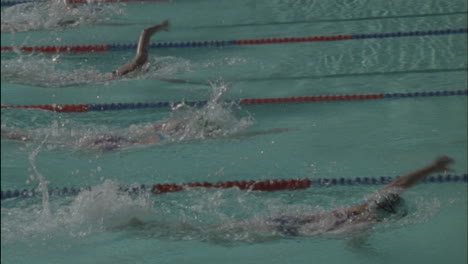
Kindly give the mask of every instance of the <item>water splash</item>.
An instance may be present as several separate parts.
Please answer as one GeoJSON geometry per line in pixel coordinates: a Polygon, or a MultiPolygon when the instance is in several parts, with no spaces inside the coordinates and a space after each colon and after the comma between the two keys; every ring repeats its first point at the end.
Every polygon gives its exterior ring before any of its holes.
{"type": "Polygon", "coordinates": [[[183,104],[172,107],[175,110],[171,118],[178,121],[182,120],[184,123],[183,128],[173,133],[173,138],[179,141],[186,140],[201,139],[225,137],[236,133],[247,128],[254,123],[253,117],[247,114],[245,117],[237,117],[235,114],[234,108],[239,106],[233,102],[225,102],[219,99],[227,90],[229,85],[221,81],[211,82],[212,89],[212,93],[210,98],[202,108],[197,108],[189,107],[183,104]]]}
{"type": "Polygon", "coordinates": [[[94,123],[84,124],[68,119],[51,120],[48,125],[37,128],[24,129],[14,128],[15,124],[8,124],[2,120],[2,137],[27,142],[37,142],[46,136],[50,136],[47,142],[47,149],[51,150],[59,147],[71,148],[75,150],[102,150],[125,149],[157,144],[178,143],[185,141],[210,139],[227,137],[246,129],[254,123],[254,119],[248,112],[242,111],[237,103],[221,101],[221,96],[228,90],[228,85],[220,81],[212,84],[212,96],[203,107],[190,106],[183,103],[174,106],[169,118],[157,121],[142,122],[133,124],[126,128],[121,128],[121,123],[117,119],[115,125],[94,123]],[[164,135],[164,140],[155,142],[143,143],[145,139],[152,136],[157,132],[164,135]],[[155,131],[155,125],[160,126],[159,130],[155,131]]]}
{"type": "Polygon", "coordinates": [[[61,238],[65,238],[84,237],[94,233],[105,231],[128,222],[135,217],[144,218],[152,212],[152,206],[153,202],[149,198],[148,194],[142,193],[140,195],[134,196],[119,190],[119,183],[107,180],[95,186],[88,190],[82,190],[78,196],[71,198],[64,198],[51,200],[48,214],[44,215],[42,208],[36,204],[30,202],[25,204],[22,200],[10,201],[6,204],[2,203],[2,207],[1,238],[2,244],[14,243],[16,241],[30,241],[36,239],[40,241],[45,240],[61,241],[61,238]]]}
{"type": "Polygon", "coordinates": [[[14,59],[2,60],[1,65],[1,75],[2,81],[13,83],[30,85],[44,87],[60,87],[77,86],[101,82],[105,81],[104,75],[96,70],[90,69],[78,69],[71,72],[69,71],[58,69],[57,57],[50,58],[42,55],[33,55],[35,54],[25,55],[21,54],[18,58],[14,59]]]}
{"type": "Polygon", "coordinates": [[[102,4],[80,5],[73,9],[68,9],[63,5],[62,1],[43,1],[39,2],[34,2],[19,4],[1,10],[1,29],[2,33],[9,32],[22,32],[36,30],[41,30],[58,28],[63,26],[72,27],[85,24],[97,24],[109,20],[114,16],[123,14],[123,9],[118,5],[106,5],[102,4]]]}
{"type": "Polygon", "coordinates": [[[36,166],[36,158],[40,151],[43,145],[47,140],[48,139],[48,135],[46,135],[44,139],[38,147],[29,155],[28,160],[37,180],[39,181],[38,191],[41,192],[42,196],[42,208],[43,206],[41,217],[44,219],[48,219],[50,216],[49,195],[47,185],[48,183],[45,178],[38,170],[36,166]]]}
{"type": "Polygon", "coordinates": [[[67,217],[71,224],[81,226],[85,225],[87,226],[91,225],[99,230],[103,230],[124,224],[134,217],[145,217],[151,210],[152,201],[149,198],[150,193],[143,193],[134,197],[120,190],[120,185],[116,182],[109,180],[105,180],[102,184],[95,186],[89,190],[83,190],[73,201],[70,205],[67,217]]]}

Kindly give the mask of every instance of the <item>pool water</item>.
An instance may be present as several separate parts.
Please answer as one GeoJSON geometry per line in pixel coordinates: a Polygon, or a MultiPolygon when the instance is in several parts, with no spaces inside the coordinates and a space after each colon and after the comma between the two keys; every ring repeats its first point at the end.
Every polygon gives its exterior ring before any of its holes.
{"type": "MultiPolygon", "coordinates": [[[[454,158],[453,174],[462,175],[468,171],[467,134],[468,116],[466,95],[249,105],[227,102],[244,98],[260,98],[320,95],[450,91],[467,89],[467,34],[448,35],[212,47],[151,49],[149,62],[144,71],[118,80],[102,80],[101,75],[132,59],[135,54],[130,50],[84,53],[49,54],[2,51],[1,105],[163,102],[209,100],[205,107],[178,105],[168,108],[75,113],[56,113],[39,109],[2,108],[1,129],[28,130],[32,140],[21,142],[1,137],[1,190],[37,189],[40,195],[30,198],[14,198],[2,200],[1,262],[8,263],[308,263],[467,263],[467,185],[463,182],[431,183],[418,185],[403,194],[409,209],[408,216],[358,228],[354,227],[333,232],[305,230],[297,237],[290,237],[265,229],[264,220],[282,215],[312,214],[336,207],[360,203],[380,185],[343,185],[274,192],[248,191],[236,189],[190,188],[184,191],[156,195],[147,193],[131,194],[119,191],[120,186],[163,183],[210,182],[241,180],[342,178],[396,176],[426,165],[443,153],[454,158]],[[149,145],[127,145],[120,149],[105,151],[89,148],[88,141],[104,133],[132,137],[144,134],[151,123],[176,118],[194,120],[203,119],[217,124],[221,129],[214,135],[196,121],[182,133],[149,145]],[[43,189],[93,187],[73,196],[46,195],[43,189]],[[248,136],[239,135],[277,129],[286,131],[248,136]],[[164,82],[161,78],[180,79],[191,83],[164,82]],[[134,217],[148,224],[129,225],[134,217]]],[[[415,31],[463,28],[467,25],[467,1],[279,1],[194,1],[175,0],[164,2],[132,2],[82,6],[76,15],[88,14],[79,24],[55,29],[45,17],[59,11],[32,5],[25,7],[2,7],[2,46],[21,45],[58,45],[135,43],[141,29],[168,18],[171,30],[154,35],[152,41],[174,42],[415,31]],[[4,30],[4,21],[17,21],[30,17],[35,23],[25,26],[25,32],[10,33],[4,30]]]]}

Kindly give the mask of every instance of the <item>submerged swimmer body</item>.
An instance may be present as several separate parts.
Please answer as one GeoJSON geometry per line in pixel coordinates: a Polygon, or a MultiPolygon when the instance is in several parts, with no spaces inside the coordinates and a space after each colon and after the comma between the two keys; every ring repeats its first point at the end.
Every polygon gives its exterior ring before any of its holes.
{"type": "MultiPolygon", "coordinates": [[[[197,228],[196,226],[186,230],[199,230],[199,232],[206,232],[212,230],[222,231],[234,226],[235,230],[251,232],[259,231],[276,234],[282,236],[298,236],[306,234],[321,234],[329,232],[357,230],[355,229],[348,229],[345,227],[364,227],[366,230],[372,224],[395,218],[397,219],[407,215],[405,204],[403,199],[400,195],[404,190],[414,185],[425,178],[432,173],[450,170],[447,166],[454,161],[446,156],[440,156],[428,165],[399,177],[380,189],[373,193],[364,203],[352,206],[339,208],[324,212],[311,214],[297,215],[284,215],[277,217],[264,219],[260,224],[256,221],[252,222],[245,220],[237,222],[197,228]]],[[[116,228],[127,227],[152,227],[156,228],[165,226],[167,228],[167,224],[160,222],[144,222],[138,219],[134,218],[126,225],[120,226],[116,228]]]]}
{"type": "MultiPolygon", "coordinates": [[[[150,131],[137,138],[128,138],[121,136],[110,134],[106,134],[100,135],[93,139],[87,139],[86,146],[91,149],[106,150],[113,150],[122,148],[126,146],[138,144],[150,144],[156,142],[161,141],[185,128],[186,121],[182,120],[174,120],[176,119],[155,123],[150,126],[150,131]]],[[[32,131],[17,129],[1,128],[1,137],[24,142],[35,141],[35,137],[32,131]]]]}
{"type": "MultiPolygon", "coordinates": [[[[80,146],[87,149],[96,150],[109,151],[137,145],[146,145],[164,141],[168,139],[178,140],[187,129],[194,129],[201,132],[203,138],[236,138],[268,134],[280,133],[290,131],[290,129],[284,129],[280,128],[260,131],[256,131],[238,132],[230,134],[225,132],[221,126],[212,121],[202,119],[195,120],[187,118],[183,119],[178,119],[174,118],[166,121],[158,122],[145,127],[143,133],[136,135],[131,135],[127,137],[113,134],[103,134],[90,138],[87,136],[80,139],[81,143],[80,146]]],[[[23,142],[38,141],[40,137],[31,130],[13,129],[2,127],[0,137],[23,142]]]]}
{"type": "Polygon", "coordinates": [[[113,150],[121,148],[126,146],[138,144],[151,144],[156,142],[160,142],[164,140],[168,137],[180,131],[185,128],[184,120],[167,120],[169,121],[156,123],[151,125],[151,131],[145,136],[139,139],[131,139],[119,136],[111,135],[104,135],[100,136],[91,143],[91,148],[102,150],[113,150]]]}

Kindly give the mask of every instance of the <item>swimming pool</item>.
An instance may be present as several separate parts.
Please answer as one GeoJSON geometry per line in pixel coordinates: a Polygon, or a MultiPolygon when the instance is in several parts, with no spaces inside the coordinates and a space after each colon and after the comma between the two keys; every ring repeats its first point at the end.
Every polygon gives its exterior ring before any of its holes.
{"type": "MultiPolygon", "coordinates": [[[[309,213],[360,202],[380,185],[365,184],[318,186],[292,191],[260,192],[235,189],[191,188],[185,191],[155,195],[121,193],[118,187],[173,183],[309,178],[315,180],[320,178],[393,177],[425,165],[439,154],[448,154],[456,160],[453,174],[461,175],[467,172],[467,96],[463,93],[450,96],[387,97],[373,100],[326,100],[318,102],[246,104],[226,102],[243,98],[282,98],[322,95],[388,94],[462,90],[467,89],[467,33],[350,40],[151,49],[150,65],[144,73],[111,82],[92,78],[101,72],[108,72],[133,58],[133,50],[78,53],[37,53],[2,51],[1,105],[89,104],[194,101],[210,101],[207,106],[197,108],[175,104],[171,108],[154,108],[68,113],[34,109],[2,108],[2,127],[33,131],[35,141],[21,142],[1,138],[1,190],[35,189],[46,181],[49,189],[93,186],[77,195],[57,195],[2,199],[2,263],[304,263],[312,261],[319,263],[467,263],[467,185],[462,181],[419,185],[404,193],[410,212],[406,218],[376,224],[367,231],[317,234],[306,232],[301,237],[289,237],[255,228],[239,230],[229,223],[247,220],[253,222],[283,214],[309,213]],[[194,127],[188,134],[150,145],[129,146],[116,151],[100,151],[85,148],[86,138],[113,131],[125,137],[138,133],[149,123],[175,117],[204,117],[222,124],[225,135],[213,138],[206,135],[202,127],[194,127]],[[153,226],[114,228],[130,221],[133,217],[162,224],[153,226]],[[243,137],[232,136],[238,133],[273,130],[279,128],[290,129],[285,132],[243,137]],[[202,84],[165,83],[160,78],[180,79],[202,84]]],[[[151,39],[155,42],[183,42],[422,31],[467,28],[466,1],[329,1],[174,1],[164,2],[142,2],[102,5],[116,14],[107,20],[82,24],[65,29],[2,33],[2,46],[21,45],[71,45],[135,43],[141,29],[166,18],[170,19],[170,31],[158,33],[151,39]]]]}

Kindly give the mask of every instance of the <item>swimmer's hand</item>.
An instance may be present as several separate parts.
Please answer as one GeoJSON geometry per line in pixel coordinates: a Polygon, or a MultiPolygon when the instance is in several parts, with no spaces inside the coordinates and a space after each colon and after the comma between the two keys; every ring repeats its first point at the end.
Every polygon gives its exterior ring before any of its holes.
{"type": "Polygon", "coordinates": [[[433,162],[426,166],[416,170],[408,173],[396,179],[384,187],[382,188],[398,187],[403,188],[407,188],[412,186],[420,181],[424,179],[432,173],[437,172],[452,171],[446,166],[453,162],[453,159],[447,156],[441,156],[436,158],[433,162]]]}
{"type": "Polygon", "coordinates": [[[158,31],[168,31],[169,23],[170,22],[166,19],[167,20],[163,20],[158,26],[158,31]]]}
{"type": "Polygon", "coordinates": [[[453,171],[453,170],[447,167],[447,166],[455,161],[451,158],[447,156],[439,156],[441,157],[438,157],[432,162],[431,166],[433,169],[433,171],[440,172],[449,171],[453,171]]]}

